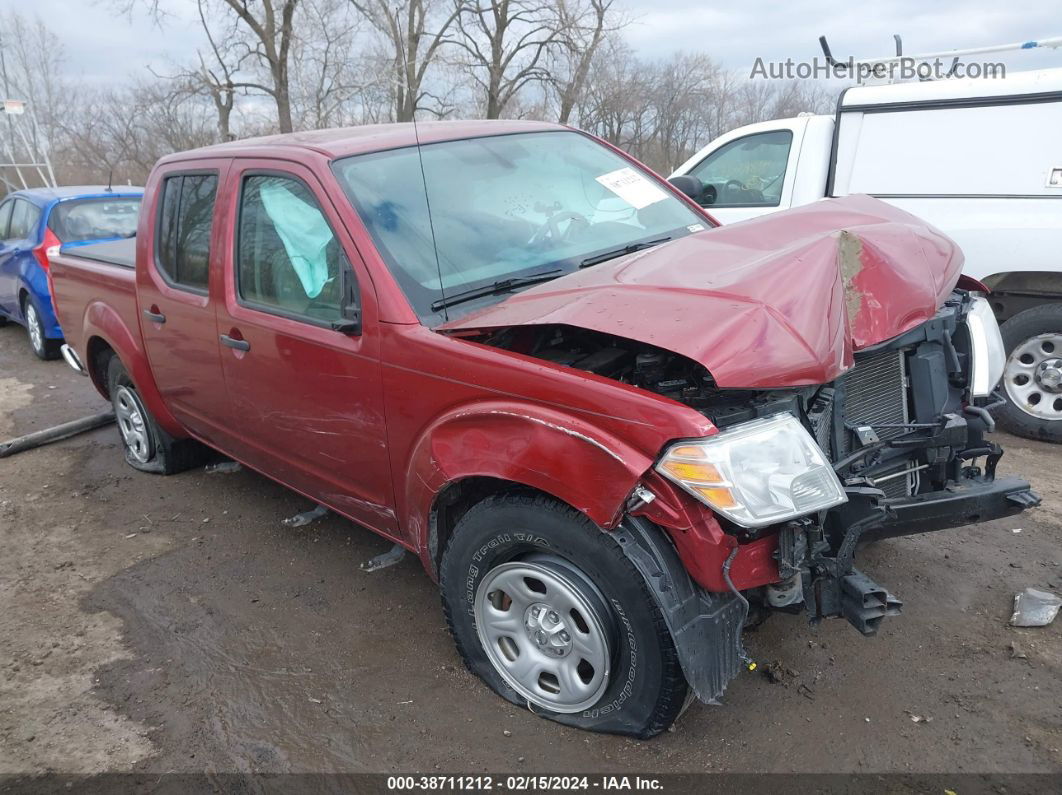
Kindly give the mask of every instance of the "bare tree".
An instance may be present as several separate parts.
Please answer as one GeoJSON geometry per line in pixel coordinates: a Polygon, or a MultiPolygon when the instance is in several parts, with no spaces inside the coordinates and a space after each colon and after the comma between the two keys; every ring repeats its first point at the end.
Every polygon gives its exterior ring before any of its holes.
{"type": "Polygon", "coordinates": [[[285,133],[293,131],[289,77],[289,58],[295,34],[294,25],[294,14],[301,0],[215,0],[231,9],[247,29],[253,47],[252,51],[268,72],[270,79],[268,84],[247,82],[248,87],[258,88],[273,98],[276,108],[279,131],[285,133]]]}
{"type": "Polygon", "coordinates": [[[446,8],[437,0],[349,0],[384,40],[386,51],[390,54],[394,101],[394,116],[396,121],[403,122],[412,120],[422,101],[429,96],[425,88],[425,77],[447,40],[448,33],[462,10],[459,4],[446,8]]]}
{"type": "Polygon", "coordinates": [[[464,52],[470,76],[481,92],[484,103],[484,116],[489,119],[499,118],[513,98],[531,84],[548,80],[549,73],[546,67],[547,54],[560,43],[562,22],[556,0],[455,0],[459,5],[459,13],[456,19],[458,34],[454,41],[464,52]]]}
{"type": "Polygon", "coordinates": [[[561,0],[558,4],[559,29],[558,46],[551,53],[549,73],[549,81],[557,97],[558,109],[558,122],[568,124],[577,104],[582,100],[592,63],[600,48],[608,35],[620,29],[626,22],[621,19],[611,19],[614,0],[561,0]]]}

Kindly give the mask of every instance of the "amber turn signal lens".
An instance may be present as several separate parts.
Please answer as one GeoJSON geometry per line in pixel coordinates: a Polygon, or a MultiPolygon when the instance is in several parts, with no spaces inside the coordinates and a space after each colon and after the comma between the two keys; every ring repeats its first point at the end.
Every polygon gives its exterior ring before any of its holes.
{"type": "Polygon", "coordinates": [[[673,457],[697,459],[702,459],[706,458],[706,454],[700,447],[693,445],[681,445],[671,449],[668,454],[673,457]]]}
{"type": "Polygon", "coordinates": [[[729,488],[693,486],[693,490],[701,495],[710,504],[718,509],[728,509],[737,507],[738,504],[729,488]]]}
{"type": "Polygon", "coordinates": [[[662,467],[669,474],[680,480],[711,484],[721,484],[725,482],[716,465],[706,462],[693,463],[668,459],[663,462],[662,467]]]}

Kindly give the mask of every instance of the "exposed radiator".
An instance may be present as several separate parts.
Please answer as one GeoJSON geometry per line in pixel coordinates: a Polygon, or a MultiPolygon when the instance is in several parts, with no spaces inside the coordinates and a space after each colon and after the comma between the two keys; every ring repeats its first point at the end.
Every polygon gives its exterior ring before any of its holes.
{"type": "MultiPolygon", "coordinates": [[[[880,427],[884,425],[896,425],[908,422],[909,418],[905,360],[903,352],[885,351],[855,358],[855,367],[844,377],[844,414],[847,425],[871,425],[880,439],[894,438],[906,432],[902,427],[880,427]]],[[[881,483],[880,487],[889,497],[899,497],[911,494],[911,475],[893,478],[881,483]]],[[[850,433],[846,433],[842,456],[854,450],[857,444],[850,433]]],[[[905,462],[894,471],[899,472],[911,465],[905,462]]],[[[874,473],[880,478],[893,472],[889,471],[874,473]]]]}

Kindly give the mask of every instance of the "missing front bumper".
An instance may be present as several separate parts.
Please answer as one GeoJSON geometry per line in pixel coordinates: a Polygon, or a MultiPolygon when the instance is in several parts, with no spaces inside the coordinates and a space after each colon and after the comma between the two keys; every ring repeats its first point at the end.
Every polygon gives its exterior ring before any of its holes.
{"type": "Polygon", "coordinates": [[[780,574],[785,578],[798,576],[804,587],[804,604],[813,622],[828,617],[843,616],[865,635],[875,634],[884,617],[900,614],[900,602],[885,589],[854,568],[855,550],[861,541],[940,530],[1011,516],[1041,503],[1026,481],[1016,477],[997,478],[977,476],[968,477],[944,490],[903,498],[885,498],[878,490],[863,488],[850,489],[848,503],[837,510],[832,518],[832,535],[818,524],[809,521],[792,523],[780,532],[777,556],[780,574]]]}
{"type": "Polygon", "coordinates": [[[1016,477],[1003,477],[990,480],[982,478],[967,478],[944,491],[881,501],[888,514],[882,523],[863,532],[863,539],[878,539],[946,529],[1007,517],[1039,505],[1041,501],[1028,482],[1016,477]]]}

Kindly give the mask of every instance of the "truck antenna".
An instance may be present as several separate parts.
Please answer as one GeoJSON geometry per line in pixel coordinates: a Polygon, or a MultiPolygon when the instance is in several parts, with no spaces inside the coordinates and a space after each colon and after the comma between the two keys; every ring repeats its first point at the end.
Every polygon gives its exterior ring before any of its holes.
{"type": "Polygon", "coordinates": [[[411,117],[414,133],[420,170],[424,192],[429,225],[439,281],[441,306],[445,321],[449,320],[447,309],[445,303],[445,291],[441,269],[441,265],[435,232],[433,222],[425,170],[416,118],[416,108],[414,108],[411,117]]]}

